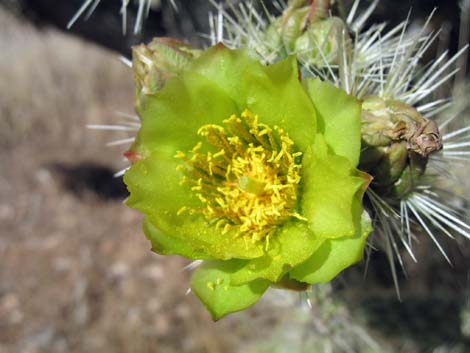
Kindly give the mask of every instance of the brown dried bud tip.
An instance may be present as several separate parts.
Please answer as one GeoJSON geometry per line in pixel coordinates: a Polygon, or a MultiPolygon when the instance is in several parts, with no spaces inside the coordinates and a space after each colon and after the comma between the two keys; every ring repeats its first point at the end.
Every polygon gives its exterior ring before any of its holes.
{"type": "Polygon", "coordinates": [[[142,44],[134,47],[132,51],[133,57],[133,68],[136,87],[137,111],[145,100],[145,95],[150,95],[159,91],[171,77],[177,75],[190,65],[191,61],[199,55],[200,51],[193,48],[182,42],[172,38],[155,38],[147,45],[142,44]]]}
{"type": "Polygon", "coordinates": [[[412,189],[416,179],[424,173],[429,154],[442,148],[442,138],[436,123],[425,118],[412,106],[395,100],[389,100],[376,96],[371,96],[364,99],[362,105],[362,125],[361,129],[362,141],[362,148],[360,164],[359,168],[371,174],[374,178],[373,184],[381,194],[391,196],[403,196],[412,189]]]}
{"type": "Polygon", "coordinates": [[[400,142],[405,141],[407,150],[415,152],[426,158],[429,154],[442,148],[442,138],[436,123],[423,117],[416,109],[409,105],[395,100],[386,100],[376,96],[365,98],[363,102],[363,137],[369,145],[383,145],[383,139],[389,140],[385,144],[393,142],[400,142]],[[379,139],[380,135],[382,143],[378,144],[370,140],[379,139]]]}
{"type": "Polygon", "coordinates": [[[430,153],[439,150],[443,147],[442,143],[442,139],[436,123],[428,120],[427,122],[421,125],[409,139],[407,146],[408,150],[412,150],[426,158],[430,153]]]}

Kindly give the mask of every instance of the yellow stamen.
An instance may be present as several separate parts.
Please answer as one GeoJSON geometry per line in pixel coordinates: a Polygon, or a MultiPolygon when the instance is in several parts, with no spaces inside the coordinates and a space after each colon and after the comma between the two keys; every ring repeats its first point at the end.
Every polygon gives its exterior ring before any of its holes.
{"type": "MultiPolygon", "coordinates": [[[[217,229],[222,229],[223,234],[235,229],[236,235],[248,238],[253,242],[264,240],[267,248],[272,233],[276,226],[292,217],[301,220],[306,220],[296,211],[298,186],[301,172],[301,152],[294,152],[294,143],[282,129],[276,126],[272,128],[258,121],[258,117],[245,109],[240,118],[234,115],[224,121],[225,127],[212,124],[202,126],[198,131],[199,136],[203,136],[213,152],[201,153],[201,141],[190,151],[192,157],[188,158],[184,152],[178,152],[175,157],[183,160],[188,167],[177,169],[185,172],[184,183],[189,185],[203,206],[192,211],[202,213],[210,222],[214,221],[217,229]]],[[[184,206],[178,214],[183,213],[188,209],[184,206]]]]}

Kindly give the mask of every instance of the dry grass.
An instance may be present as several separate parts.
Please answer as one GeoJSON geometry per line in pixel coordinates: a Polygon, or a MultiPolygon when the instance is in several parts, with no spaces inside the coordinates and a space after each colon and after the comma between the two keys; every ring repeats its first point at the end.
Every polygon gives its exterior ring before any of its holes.
{"type": "Polygon", "coordinates": [[[97,50],[93,47],[48,30],[40,32],[26,25],[15,25],[15,19],[2,12],[0,24],[1,39],[0,44],[0,63],[2,78],[0,85],[1,92],[0,101],[1,112],[0,139],[3,146],[21,143],[27,140],[33,140],[47,136],[48,142],[52,140],[69,141],[75,143],[83,137],[83,132],[75,130],[78,126],[81,131],[85,121],[100,119],[109,115],[110,111],[107,107],[128,108],[131,101],[129,96],[130,76],[126,70],[118,64],[116,59],[97,50]]]}

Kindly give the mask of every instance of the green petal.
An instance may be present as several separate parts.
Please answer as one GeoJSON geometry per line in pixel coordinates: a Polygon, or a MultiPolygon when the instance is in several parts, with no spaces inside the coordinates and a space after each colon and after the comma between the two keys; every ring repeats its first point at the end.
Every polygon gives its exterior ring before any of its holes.
{"type": "MultiPolygon", "coordinates": [[[[124,176],[124,180],[130,192],[127,202],[129,206],[139,210],[147,215],[153,226],[166,236],[176,238],[183,242],[187,242],[189,247],[196,253],[205,253],[207,257],[213,257],[221,259],[240,258],[251,258],[263,256],[262,245],[244,241],[243,237],[237,237],[231,232],[222,235],[222,230],[218,229],[211,225],[201,216],[190,215],[186,213],[178,215],[178,211],[184,206],[189,207],[197,207],[201,204],[186,185],[180,185],[182,175],[175,168],[180,162],[170,154],[154,151],[152,155],[134,164],[124,176]]],[[[183,250],[177,248],[167,248],[168,253],[180,254],[183,250]]]]}
{"type": "Polygon", "coordinates": [[[362,259],[366,240],[372,229],[370,218],[366,212],[364,211],[361,221],[361,228],[357,235],[353,237],[347,237],[336,239],[330,239],[324,242],[320,248],[307,260],[300,265],[296,267],[289,273],[290,277],[296,280],[312,284],[329,282],[343,270],[362,259]]]}
{"type": "Polygon", "coordinates": [[[199,267],[192,275],[191,282],[191,289],[207,308],[215,321],[228,314],[245,309],[256,303],[270,285],[270,282],[265,280],[257,280],[250,283],[238,286],[231,285],[230,280],[231,273],[243,266],[243,261],[231,260],[233,261],[214,261],[206,262],[199,267]]]}
{"type": "Polygon", "coordinates": [[[303,190],[301,202],[302,215],[308,219],[311,230],[320,238],[336,238],[355,235],[360,222],[361,208],[357,206],[357,199],[362,199],[362,192],[358,193],[368,181],[352,168],[350,163],[346,158],[329,154],[325,143],[321,135],[318,135],[313,149],[307,150],[303,157],[302,180],[303,190]]]}
{"type": "Polygon", "coordinates": [[[278,232],[272,235],[266,253],[263,257],[258,258],[248,261],[246,265],[231,275],[231,283],[237,285],[249,282],[259,278],[267,279],[272,282],[277,282],[286,273],[295,266],[308,258],[321,244],[323,240],[315,236],[306,223],[298,222],[290,222],[282,226],[278,232]]]}
{"type": "Polygon", "coordinates": [[[147,97],[146,107],[142,114],[142,125],[132,150],[141,154],[144,158],[156,151],[172,151],[173,155],[178,151],[188,152],[201,139],[197,134],[198,129],[205,124],[221,124],[223,120],[238,112],[233,100],[215,84],[199,74],[192,72],[185,72],[184,75],[171,79],[162,90],[152,96],[147,97]]]}
{"type": "Polygon", "coordinates": [[[313,106],[299,80],[299,73],[295,57],[291,56],[270,66],[263,66],[259,64],[260,69],[246,72],[243,82],[243,87],[247,94],[246,99],[247,108],[254,113],[258,114],[261,122],[272,126],[277,125],[285,129],[297,146],[302,151],[313,143],[317,129],[316,114],[313,106]]]}
{"type": "Polygon", "coordinates": [[[130,193],[130,195],[126,202],[129,206],[156,217],[170,217],[168,221],[177,224],[181,223],[181,217],[175,215],[182,206],[192,207],[197,206],[198,202],[192,197],[188,186],[184,185],[180,185],[182,174],[175,169],[181,162],[171,155],[172,150],[166,153],[160,152],[155,152],[150,156],[133,164],[131,168],[124,174],[124,181],[130,193]]]}
{"type": "MultiPolygon", "coordinates": [[[[161,218],[159,224],[162,230],[168,233],[172,232],[179,238],[191,243],[193,247],[217,259],[226,260],[237,258],[238,259],[249,259],[259,257],[263,255],[263,248],[261,243],[255,243],[248,241],[243,237],[239,236],[236,229],[223,234],[221,229],[216,229],[215,225],[211,225],[201,216],[187,216],[183,218],[183,225],[168,223],[164,223],[161,218]]],[[[156,224],[153,220],[152,223],[156,224]]]]}
{"type": "Polygon", "coordinates": [[[202,250],[198,250],[191,246],[191,245],[188,241],[167,234],[161,231],[152,224],[148,217],[145,217],[143,223],[143,229],[146,236],[151,242],[152,246],[152,251],[162,255],[179,255],[191,259],[211,259],[211,257],[202,250]]]}
{"type": "Polygon", "coordinates": [[[258,61],[248,55],[248,51],[243,49],[235,50],[231,50],[220,44],[218,44],[206,50],[198,59],[194,61],[189,70],[199,74],[210,80],[221,89],[236,102],[239,111],[243,111],[246,107],[245,97],[245,93],[241,88],[241,83],[243,82],[245,73],[250,70],[256,70],[263,66],[258,61]]]}
{"type": "Polygon", "coordinates": [[[218,45],[207,50],[201,57],[194,61],[191,69],[203,75],[214,82],[229,96],[235,101],[239,110],[249,109],[253,114],[258,114],[261,122],[272,126],[277,125],[285,129],[298,147],[302,150],[313,143],[316,131],[316,114],[312,103],[300,82],[296,58],[290,57],[275,64],[267,66],[252,58],[243,50],[230,50],[220,45],[218,45]]]}
{"type": "Polygon", "coordinates": [[[328,144],[336,154],[348,158],[353,166],[357,166],[359,159],[361,143],[361,107],[356,98],[327,82],[322,82],[319,78],[307,79],[304,81],[308,93],[315,107],[317,114],[318,131],[323,134],[328,144]]]}

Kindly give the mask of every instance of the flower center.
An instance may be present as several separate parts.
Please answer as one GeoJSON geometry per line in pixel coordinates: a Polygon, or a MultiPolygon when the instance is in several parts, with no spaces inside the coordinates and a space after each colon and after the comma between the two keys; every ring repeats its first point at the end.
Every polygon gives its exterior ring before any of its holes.
{"type": "Polygon", "coordinates": [[[179,151],[175,157],[184,160],[185,164],[177,167],[185,173],[182,183],[191,185],[191,189],[203,204],[201,208],[191,208],[183,207],[179,212],[201,213],[225,233],[235,228],[238,235],[251,237],[252,242],[268,238],[275,227],[291,217],[304,220],[295,210],[301,167],[300,160],[302,152],[294,152],[294,143],[282,129],[276,126],[272,127],[258,122],[258,117],[245,109],[240,118],[234,115],[224,121],[225,127],[212,124],[202,126],[198,131],[198,135],[204,137],[206,144],[199,142],[190,152],[190,157],[179,151]]]}

